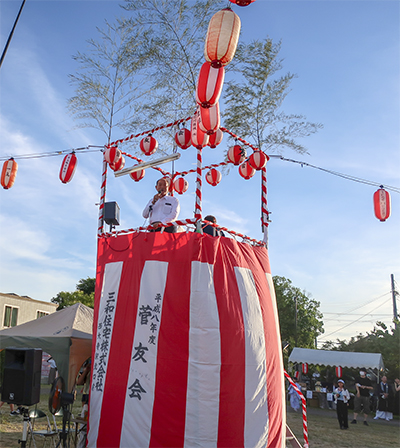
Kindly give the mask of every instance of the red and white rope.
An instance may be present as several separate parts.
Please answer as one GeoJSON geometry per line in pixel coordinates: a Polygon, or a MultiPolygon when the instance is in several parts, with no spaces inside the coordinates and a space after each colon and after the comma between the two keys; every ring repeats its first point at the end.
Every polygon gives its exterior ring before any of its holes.
{"type": "Polygon", "coordinates": [[[284,370],[284,374],[285,376],[293,387],[300,397],[302,402],[302,408],[303,428],[304,448],[309,448],[308,434],[307,415],[306,404],[306,400],[303,394],[289,375],[286,371],[287,370],[284,370]]]}
{"type": "Polygon", "coordinates": [[[159,130],[170,127],[175,126],[186,121],[190,120],[192,117],[187,117],[168,124],[159,126],[152,129],[135,135],[133,134],[122,139],[117,140],[111,143],[110,142],[110,146],[115,146],[119,144],[127,142],[135,138],[146,135],[151,134],[159,130]]]}
{"type": "Polygon", "coordinates": [[[237,140],[244,144],[244,145],[248,146],[254,150],[254,151],[258,151],[259,149],[260,148],[256,147],[245,140],[241,138],[236,135],[231,131],[223,127],[220,127],[220,130],[227,133],[237,140]]]}

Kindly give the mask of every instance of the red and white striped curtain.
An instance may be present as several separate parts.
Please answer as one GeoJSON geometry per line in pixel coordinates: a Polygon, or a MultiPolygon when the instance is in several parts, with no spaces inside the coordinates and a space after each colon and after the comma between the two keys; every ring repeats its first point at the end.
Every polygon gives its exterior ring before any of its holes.
{"type": "Polygon", "coordinates": [[[255,247],[227,238],[215,238],[197,233],[135,233],[99,239],[96,286],[92,372],[88,442],[89,447],[167,446],[180,447],[188,446],[285,447],[285,415],[283,366],[276,303],[267,250],[263,247],[255,247]]]}

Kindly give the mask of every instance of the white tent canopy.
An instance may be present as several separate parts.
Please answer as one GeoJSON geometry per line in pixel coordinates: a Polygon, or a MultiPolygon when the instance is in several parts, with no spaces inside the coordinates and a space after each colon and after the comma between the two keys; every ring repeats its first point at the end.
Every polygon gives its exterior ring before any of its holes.
{"type": "Polygon", "coordinates": [[[0,331],[0,348],[4,349],[8,347],[29,348],[40,348],[51,355],[55,359],[60,376],[62,376],[68,386],[68,391],[71,391],[78,371],[84,361],[91,356],[93,317],[93,309],[90,308],[80,303],[76,304],[41,318],[10,328],[0,331]]]}
{"type": "Polygon", "coordinates": [[[361,367],[383,370],[384,366],[382,355],[378,353],[347,352],[341,351],[333,351],[312,349],[300,348],[294,348],[289,357],[289,362],[308,363],[318,365],[323,365],[338,366],[352,368],[363,368],[361,367]]]}

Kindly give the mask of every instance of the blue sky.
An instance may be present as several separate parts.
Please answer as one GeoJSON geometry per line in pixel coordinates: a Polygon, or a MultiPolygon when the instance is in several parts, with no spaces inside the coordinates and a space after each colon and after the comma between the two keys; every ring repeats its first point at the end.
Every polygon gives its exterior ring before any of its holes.
{"type": "MultiPolygon", "coordinates": [[[[309,121],[323,123],[324,129],[304,140],[310,154],[301,156],[285,150],[283,156],[386,185],[400,186],[399,86],[400,62],[399,3],[395,1],[272,1],[258,0],[247,8],[234,8],[242,20],[242,41],[270,37],[275,41],[282,40],[283,73],[290,71],[298,75],[282,108],[286,113],[303,113],[309,121]]],[[[325,333],[319,340],[349,337],[370,330],[378,319],[391,323],[390,273],[400,280],[400,194],[392,192],[392,216],[383,224],[374,217],[372,199],[376,187],[353,182],[304,166],[273,159],[268,163],[268,202],[272,220],[269,233],[269,250],[272,273],[291,279],[294,285],[305,290],[320,302],[325,319],[325,333]]],[[[78,168],[71,183],[63,185],[58,177],[62,157],[21,160],[14,188],[0,191],[0,290],[48,301],[61,290],[72,291],[79,279],[95,275],[97,212],[102,165],[100,153],[78,154],[78,168]]],[[[66,109],[66,100],[74,94],[67,77],[77,69],[71,55],[87,49],[86,40],[96,36],[96,27],[125,13],[119,7],[120,1],[27,1],[0,73],[0,157],[52,151],[106,143],[100,131],[78,128],[66,109]]],[[[220,224],[260,240],[260,182],[258,176],[245,182],[234,168],[215,189],[205,184],[203,192],[203,212],[217,215],[220,224]]],[[[141,212],[152,193],[157,173],[148,169],[145,178],[137,184],[128,178],[108,179],[107,200],[116,200],[121,207],[122,229],[143,225],[141,212]]],[[[0,4],[0,43],[3,48],[21,2],[2,0],[0,4]]],[[[192,217],[195,178],[189,176],[189,191],[180,197],[183,218],[192,217]]],[[[227,142],[226,138],[219,149],[204,151],[205,164],[221,161],[227,142]]],[[[196,156],[192,147],[177,164],[178,171],[194,167],[196,156]]],[[[115,140],[126,136],[122,132],[114,135],[115,140]]]]}

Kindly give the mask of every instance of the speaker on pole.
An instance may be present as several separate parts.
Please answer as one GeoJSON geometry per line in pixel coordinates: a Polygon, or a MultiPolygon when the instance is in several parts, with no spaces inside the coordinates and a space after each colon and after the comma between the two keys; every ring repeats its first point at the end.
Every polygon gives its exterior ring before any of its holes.
{"type": "Polygon", "coordinates": [[[38,403],[40,399],[41,367],[42,357],[42,350],[37,348],[18,348],[10,347],[5,350],[5,357],[3,381],[2,394],[2,401],[15,404],[29,406],[38,403]]]}

